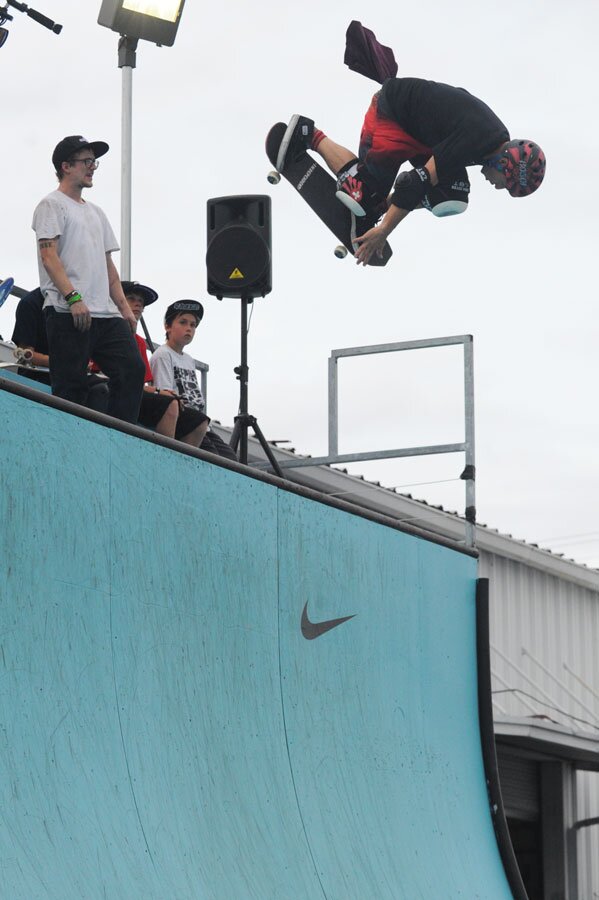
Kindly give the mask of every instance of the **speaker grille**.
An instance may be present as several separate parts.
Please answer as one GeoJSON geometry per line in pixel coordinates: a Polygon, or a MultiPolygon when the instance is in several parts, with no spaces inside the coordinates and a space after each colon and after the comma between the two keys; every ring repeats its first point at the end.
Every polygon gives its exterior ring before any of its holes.
{"type": "Polygon", "coordinates": [[[206,261],[210,279],[219,287],[226,289],[242,288],[260,281],[264,275],[270,262],[270,252],[262,239],[251,226],[240,224],[228,226],[215,235],[208,248],[206,261]]]}

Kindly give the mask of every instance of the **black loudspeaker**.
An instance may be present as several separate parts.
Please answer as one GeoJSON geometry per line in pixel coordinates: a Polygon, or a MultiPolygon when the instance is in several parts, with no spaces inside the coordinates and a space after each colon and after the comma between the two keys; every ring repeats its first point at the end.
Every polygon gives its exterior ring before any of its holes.
{"type": "Polygon", "coordinates": [[[219,298],[252,298],[267,295],[272,289],[271,252],[271,201],[269,195],[238,195],[207,200],[207,250],[206,259],[208,283],[207,292],[219,298]]]}

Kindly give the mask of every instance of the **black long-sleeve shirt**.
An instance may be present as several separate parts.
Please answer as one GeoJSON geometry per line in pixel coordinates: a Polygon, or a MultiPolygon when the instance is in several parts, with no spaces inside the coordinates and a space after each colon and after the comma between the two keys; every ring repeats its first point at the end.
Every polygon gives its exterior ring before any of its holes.
{"type": "Polygon", "coordinates": [[[466,166],[479,164],[510,137],[507,127],[485,103],[462,88],[457,88],[446,84],[415,78],[392,78],[384,82],[378,101],[378,111],[381,116],[394,120],[412,137],[431,150],[430,155],[434,156],[439,180],[443,181],[466,166]]]}

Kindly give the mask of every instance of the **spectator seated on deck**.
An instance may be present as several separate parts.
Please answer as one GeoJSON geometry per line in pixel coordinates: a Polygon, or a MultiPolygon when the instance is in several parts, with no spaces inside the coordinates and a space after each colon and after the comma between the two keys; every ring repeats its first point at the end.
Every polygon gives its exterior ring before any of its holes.
{"type": "Polygon", "coordinates": [[[191,342],[202,319],[204,312],[202,304],[194,300],[181,300],[169,305],[165,314],[166,343],[154,351],[150,364],[155,389],[178,396],[180,404],[180,421],[197,422],[196,426],[183,439],[190,444],[211,453],[233,460],[238,460],[235,452],[215,433],[207,429],[210,421],[205,412],[205,403],[197,377],[195,360],[182,349],[191,342]]]}
{"type": "MultiPolygon", "coordinates": [[[[39,287],[24,296],[17,305],[12,340],[19,348],[32,351],[31,363],[35,368],[19,368],[19,374],[45,384],[51,384],[51,370],[45,321],[42,313],[44,297],[39,287]]],[[[106,378],[95,373],[90,373],[87,380],[88,392],[85,405],[89,408],[102,412],[106,411],[108,399],[108,390],[106,378]]]]}
{"type": "MultiPolygon", "coordinates": [[[[210,419],[205,413],[202,400],[202,406],[193,407],[186,403],[180,387],[173,378],[156,384],[148,358],[146,342],[137,333],[135,337],[146,369],[145,382],[139,418],[140,424],[153,429],[158,433],[174,438],[188,444],[233,460],[237,460],[235,453],[219,436],[209,430],[210,419]]],[[[139,322],[146,306],[156,301],[159,297],[155,290],[138,282],[121,281],[123,291],[133,313],[139,322]]],[[[189,356],[193,370],[193,377],[196,379],[194,362],[189,356]]]]}
{"type": "MultiPolygon", "coordinates": [[[[191,422],[181,415],[180,403],[176,392],[157,388],[154,384],[148,358],[146,342],[140,335],[136,334],[135,339],[145,367],[144,386],[138,422],[164,436],[188,442],[189,433],[198,425],[208,421],[204,416],[201,423],[191,422]]],[[[128,304],[139,323],[145,307],[158,300],[158,294],[152,288],[134,281],[121,281],[122,287],[128,304]]]]}

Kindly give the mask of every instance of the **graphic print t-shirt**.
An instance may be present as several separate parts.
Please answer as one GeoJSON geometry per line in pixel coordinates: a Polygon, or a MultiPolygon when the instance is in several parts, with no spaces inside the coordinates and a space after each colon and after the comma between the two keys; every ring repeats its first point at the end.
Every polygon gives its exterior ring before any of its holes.
{"type": "Polygon", "coordinates": [[[150,360],[150,365],[154,385],[161,389],[174,391],[183,398],[183,405],[205,413],[205,402],[198,383],[194,360],[187,353],[178,353],[166,344],[156,349],[150,360]]]}

